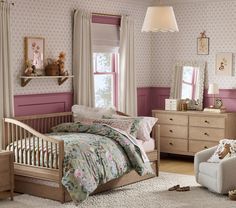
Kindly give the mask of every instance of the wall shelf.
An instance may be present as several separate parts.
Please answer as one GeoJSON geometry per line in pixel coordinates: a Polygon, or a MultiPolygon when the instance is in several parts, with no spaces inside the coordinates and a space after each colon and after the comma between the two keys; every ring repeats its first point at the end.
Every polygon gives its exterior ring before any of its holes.
{"type": "Polygon", "coordinates": [[[20,76],[21,82],[21,86],[24,87],[33,79],[58,79],[58,85],[62,85],[68,78],[72,78],[75,76],[71,75],[67,75],[69,76],[20,76]]]}

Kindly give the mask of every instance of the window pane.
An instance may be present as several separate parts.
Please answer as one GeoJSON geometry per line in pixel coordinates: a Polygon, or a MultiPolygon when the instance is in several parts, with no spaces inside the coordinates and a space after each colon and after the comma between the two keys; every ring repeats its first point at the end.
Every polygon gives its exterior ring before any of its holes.
{"type": "Polygon", "coordinates": [[[192,67],[184,67],[183,70],[183,81],[188,83],[192,83],[193,76],[194,70],[194,68],[192,67]]]}
{"type": "Polygon", "coordinates": [[[96,107],[105,107],[114,106],[113,99],[113,75],[94,75],[94,79],[95,97],[95,103],[96,107]]]}
{"type": "Polygon", "coordinates": [[[93,56],[93,62],[94,68],[94,72],[112,72],[112,53],[94,53],[93,56]]]}

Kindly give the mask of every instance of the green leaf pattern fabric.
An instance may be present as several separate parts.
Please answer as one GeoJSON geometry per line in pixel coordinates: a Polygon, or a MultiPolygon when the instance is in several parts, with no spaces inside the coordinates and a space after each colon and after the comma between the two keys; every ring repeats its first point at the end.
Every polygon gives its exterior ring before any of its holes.
{"type": "Polygon", "coordinates": [[[83,125],[79,123],[64,123],[52,128],[54,133],[51,136],[64,140],[65,157],[64,158],[64,175],[62,179],[62,184],[65,186],[74,202],[78,203],[86,199],[98,186],[111,180],[117,178],[134,169],[140,175],[153,174],[153,171],[149,162],[144,162],[141,155],[141,150],[126,136],[117,131],[111,127],[99,124],[87,125],[83,125]]]}

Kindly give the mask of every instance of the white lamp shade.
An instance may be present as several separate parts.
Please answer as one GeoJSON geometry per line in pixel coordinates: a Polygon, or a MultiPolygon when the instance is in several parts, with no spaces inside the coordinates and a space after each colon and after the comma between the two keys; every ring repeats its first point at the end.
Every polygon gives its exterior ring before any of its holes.
{"type": "Polygon", "coordinates": [[[216,94],[219,94],[219,88],[217,84],[213,83],[211,84],[209,84],[208,93],[209,94],[214,94],[212,95],[216,94]]]}
{"type": "Polygon", "coordinates": [[[142,32],[177,32],[179,31],[175,16],[173,8],[174,7],[160,6],[158,7],[148,7],[144,21],[142,28],[142,32]]]}

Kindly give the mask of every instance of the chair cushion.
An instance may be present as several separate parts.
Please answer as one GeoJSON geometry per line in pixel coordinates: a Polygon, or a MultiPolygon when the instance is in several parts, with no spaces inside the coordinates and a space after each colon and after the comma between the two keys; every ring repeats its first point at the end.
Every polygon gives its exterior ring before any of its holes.
{"type": "Polygon", "coordinates": [[[199,172],[208,176],[212,177],[216,179],[217,178],[217,174],[219,163],[212,163],[206,162],[202,162],[201,164],[200,162],[199,168],[199,172]]]}

